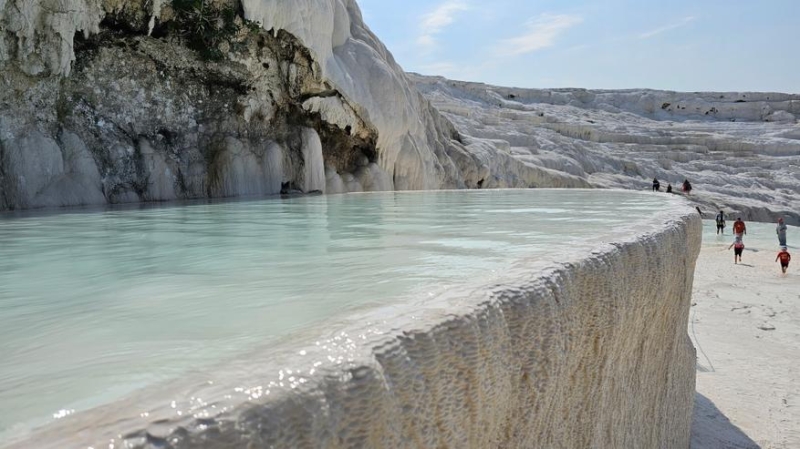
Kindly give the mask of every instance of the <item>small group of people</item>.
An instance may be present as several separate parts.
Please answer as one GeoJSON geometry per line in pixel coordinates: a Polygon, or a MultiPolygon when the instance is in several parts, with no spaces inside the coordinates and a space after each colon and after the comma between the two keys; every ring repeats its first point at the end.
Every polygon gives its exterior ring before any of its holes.
{"type": "MultiPolygon", "coordinates": [[[[691,183],[686,178],[682,184],[682,189],[685,194],[690,195],[692,188],[691,183]]],[[[660,192],[661,184],[657,178],[653,178],[652,188],[654,192],[660,192]]],[[[666,193],[673,193],[673,188],[671,184],[672,183],[668,183],[666,189],[666,193]]]]}
{"type": "MultiPolygon", "coordinates": [[[[733,226],[733,231],[735,238],[734,242],[729,246],[728,251],[732,248],[734,249],[734,260],[735,264],[741,262],[743,251],[745,247],[743,240],[743,235],[746,235],[746,225],[742,219],[738,217],[733,226]]],[[[720,211],[716,218],[717,230],[717,236],[721,233],[724,235],[725,222],[724,217],[724,212],[720,211]]]]}
{"type": "MultiPolygon", "coordinates": [[[[787,228],[783,218],[779,218],[776,229],[780,250],[775,260],[776,262],[780,261],[782,273],[786,273],[791,259],[791,255],[788,251],[786,236],[787,228]]],[[[742,256],[745,246],[743,240],[743,236],[747,234],[746,225],[742,219],[738,217],[733,226],[733,231],[735,239],[728,249],[734,248],[734,264],[742,263],[742,256]]],[[[724,211],[720,210],[715,218],[717,235],[722,234],[724,235],[724,231],[726,224],[724,211]]]]}

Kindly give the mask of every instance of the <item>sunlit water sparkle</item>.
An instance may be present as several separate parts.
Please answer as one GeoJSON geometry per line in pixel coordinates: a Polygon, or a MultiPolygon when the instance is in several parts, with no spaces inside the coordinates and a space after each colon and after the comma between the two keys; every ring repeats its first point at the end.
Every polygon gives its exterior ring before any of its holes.
{"type": "Polygon", "coordinates": [[[67,212],[59,214],[0,215],[0,443],[4,437],[118,399],[144,387],[194,373],[329,318],[414,295],[424,297],[453,285],[484,280],[525,256],[556,260],[565,247],[590,246],[611,229],[644,219],[664,206],[663,195],[646,195],[609,191],[484,191],[364,194],[85,212],[67,212]]]}

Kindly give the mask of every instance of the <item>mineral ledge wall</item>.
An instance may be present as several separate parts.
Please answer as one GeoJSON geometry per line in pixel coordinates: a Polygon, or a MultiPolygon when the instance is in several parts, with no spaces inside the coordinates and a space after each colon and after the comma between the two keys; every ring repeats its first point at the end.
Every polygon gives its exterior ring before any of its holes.
{"type": "MultiPolygon", "coordinates": [[[[695,383],[695,352],[686,332],[695,263],[701,243],[701,221],[691,210],[672,207],[637,228],[645,230],[635,238],[618,235],[589,254],[572,254],[560,265],[537,262],[520,264],[491,287],[452,293],[436,300],[374,310],[350,319],[315,345],[301,350],[295,346],[275,356],[272,352],[261,371],[255,357],[242,361],[240,385],[256,385],[228,403],[172,403],[150,413],[147,419],[132,419],[109,409],[69,419],[14,447],[108,447],[143,448],[473,448],[641,448],[688,449],[695,383]],[[209,414],[211,405],[228,412],[209,414]]],[[[209,398],[222,395],[206,387],[189,391],[186,396],[209,398]]],[[[142,404],[116,404],[117,409],[142,410],[142,404]]],[[[152,398],[163,403],[174,396],[155,392],[152,398]]]]}
{"type": "Polygon", "coordinates": [[[532,165],[570,174],[588,181],[593,187],[649,190],[653,178],[660,180],[664,189],[669,181],[676,187],[689,178],[695,189],[694,202],[707,212],[725,210],[729,217],[774,223],[781,216],[790,224],[800,224],[800,180],[796,168],[800,163],[800,95],[750,92],[675,92],[644,89],[614,90],[560,89],[529,89],[505,87],[410,74],[410,78],[445,118],[452,122],[470,151],[477,154],[480,147],[506,148],[510,157],[532,165]]]}
{"type": "Polygon", "coordinates": [[[335,193],[368,191],[484,187],[589,187],[589,183],[574,176],[524,164],[489,146],[476,154],[467,149],[450,123],[422,97],[377,37],[368,29],[354,0],[204,0],[182,1],[102,0],[0,0],[0,210],[276,194],[288,191],[335,193]]]}

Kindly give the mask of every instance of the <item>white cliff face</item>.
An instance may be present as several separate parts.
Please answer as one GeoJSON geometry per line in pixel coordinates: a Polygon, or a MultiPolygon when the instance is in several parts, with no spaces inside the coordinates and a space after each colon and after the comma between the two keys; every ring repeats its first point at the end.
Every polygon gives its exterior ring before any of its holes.
{"type": "Polygon", "coordinates": [[[69,73],[74,59],[73,38],[77,32],[88,34],[98,32],[100,22],[105,14],[100,1],[94,0],[68,0],[64,1],[50,0],[41,1],[3,0],[0,4],[0,30],[5,31],[0,34],[0,64],[12,62],[28,75],[53,74],[60,75],[69,73]]]}
{"type": "Polygon", "coordinates": [[[0,71],[4,85],[0,101],[0,210],[54,206],[274,194],[281,184],[291,191],[327,190],[331,193],[388,190],[494,187],[589,187],[583,178],[511,157],[502,148],[461,138],[449,122],[423,98],[380,41],[368,29],[354,0],[305,0],[299,1],[247,0],[242,3],[243,17],[238,16],[238,0],[225,0],[209,6],[205,20],[218,28],[192,37],[196,16],[169,2],[140,2],[136,0],[79,0],[51,5],[30,0],[5,0],[0,6],[0,71]],[[87,149],[90,156],[81,158],[83,170],[70,171],[71,188],[61,189],[63,170],[56,165],[44,171],[28,162],[45,156],[54,160],[69,158],[69,145],[87,149]],[[318,136],[322,154],[307,145],[305,129],[312,129],[318,136]],[[38,136],[54,145],[32,147],[29,136],[38,136]],[[60,140],[63,133],[74,137],[69,144],[60,140]],[[101,179],[98,196],[96,173],[101,179]],[[280,148],[281,157],[270,148],[280,148]]]}
{"type": "MultiPolygon", "coordinates": [[[[800,223],[796,207],[800,182],[797,168],[800,155],[800,97],[775,93],[680,93],[643,90],[613,91],[516,89],[411,76],[411,81],[365,24],[353,0],[244,0],[244,16],[227,23],[222,14],[211,17],[236,30],[203,44],[218,59],[184,47],[170,35],[192,28],[170,2],[82,0],[53,4],[23,0],[6,0],[0,4],[0,70],[0,210],[89,204],[275,194],[285,185],[290,190],[317,190],[336,193],[399,189],[536,187],[613,187],[646,189],[653,177],[674,186],[688,178],[694,185],[695,200],[706,210],[723,209],[750,219],[772,220],[776,214],[786,215],[790,223],[800,223]],[[305,129],[318,134],[322,154],[307,151],[305,129]]],[[[234,11],[238,4],[221,2],[221,11],[234,11]]]]}
{"type": "Polygon", "coordinates": [[[774,221],[777,215],[783,215],[793,223],[800,223],[800,125],[796,119],[800,114],[800,96],[776,93],[686,93],[643,90],[615,91],[523,89],[500,87],[412,75],[418,87],[457,128],[473,154],[478,147],[490,147],[509,158],[585,180],[595,186],[647,190],[655,177],[661,182],[662,192],[670,182],[677,193],[684,178],[693,184],[692,198],[709,216],[721,209],[751,220],[774,221]]]}
{"type": "Polygon", "coordinates": [[[258,22],[267,30],[285,30],[295,36],[308,47],[317,63],[315,67],[320,73],[378,132],[377,146],[381,149],[379,167],[387,173],[404,171],[403,189],[437,189],[443,186],[443,164],[451,164],[448,160],[438,160],[429,147],[426,137],[425,116],[430,114],[427,105],[385,48],[363,23],[356,3],[351,0],[300,0],[287,7],[287,3],[279,0],[244,0],[245,18],[258,22]]]}

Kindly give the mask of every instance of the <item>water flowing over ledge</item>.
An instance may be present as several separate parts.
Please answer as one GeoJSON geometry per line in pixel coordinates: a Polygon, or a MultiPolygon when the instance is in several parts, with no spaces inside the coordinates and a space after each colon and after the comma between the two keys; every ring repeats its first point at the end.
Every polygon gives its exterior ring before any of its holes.
{"type": "Polygon", "coordinates": [[[702,238],[699,216],[678,200],[664,196],[663,205],[643,219],[602,231],[597,239],[558,252],[557,257],[523,258],[485,283],[465,282],[434,295],[352,313],[311,333],[225,364],[225,384],[177,382],[153,388],[102,408],[68,417],[40,430],[11,447],[136,447],[212,448],[237,447],[688,447],[694,384],[694,351],[685,332],[694,267],[702,238]],[[161,404],[133,417],[130,410],[142,410],[143,404],[161,404]]]}

